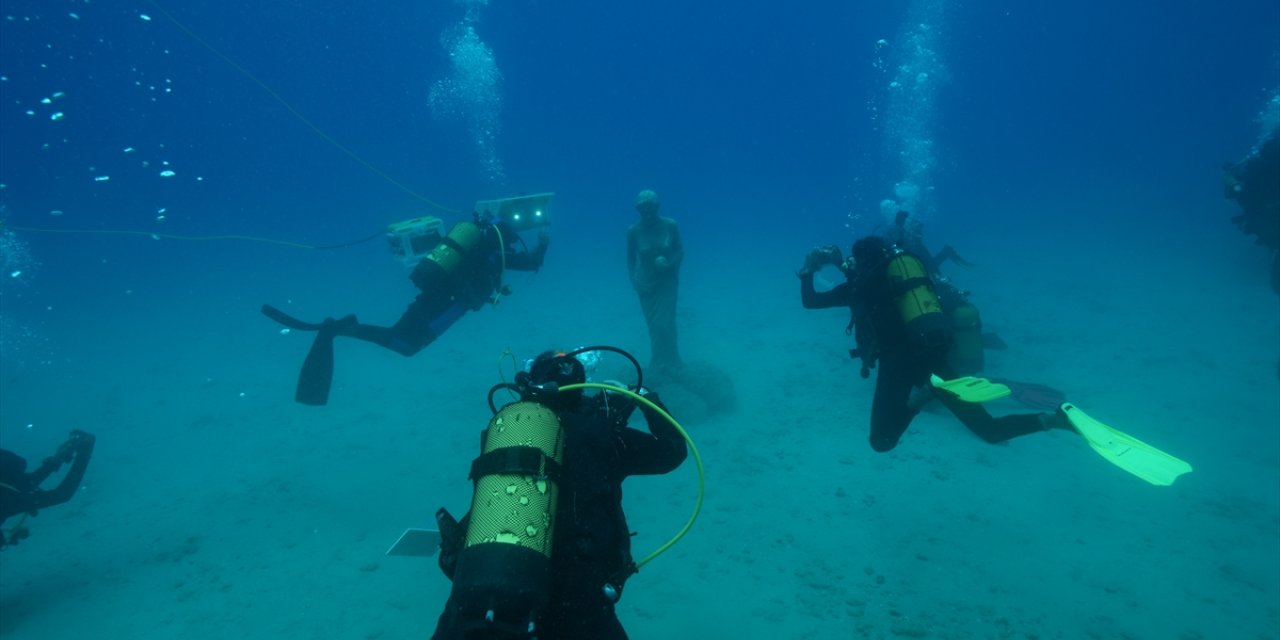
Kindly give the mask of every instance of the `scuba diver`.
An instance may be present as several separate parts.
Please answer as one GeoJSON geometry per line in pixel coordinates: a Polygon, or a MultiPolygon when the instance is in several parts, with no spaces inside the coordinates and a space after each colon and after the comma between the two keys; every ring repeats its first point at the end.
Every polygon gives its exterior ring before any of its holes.
{"type": "MultiPolygon", "coordinates": [[[[948,358],[955,372],[962,375],[976,375],[985,369],[985,350],[1005,350],[1009,347],[997,334],[983,331],[981,316],[977,308],[968,299],[971,292],[957,287],[946,277],[940,273],[940,268],[948,259],[966,268],[976,266],[958,254],[949,244],[936,254],[929,251],[924,242],[923,223],[912,217],[908,211],[897,209],[892,225],[881,224],[873,235],[880,237],[890,244],[911,254],[920,260],[933,282],[944,311],[950,318],[954,331],[954,342],[948,358]]],[[[1045,386],[1031,383],[1013,383],[1015,399],[1037,408],[1052,409],[1062,402],[1061,392],[1045,386]]],[[[819,260],[812,266],[807,263],[801,272],[815,272],[827,263],[839,267],[844,271],[846,267],[838,247],[831,245],[810,252],[806,260],[819,260]]],[[[897,206],[892,200],[881,203],[882,211],[887,205],[897,206]]],[[[852,319],[847,330],[852,330],[852,319]]]]}
{"type": "Polygon", "coordinates": [[[627,266],[631,283],[638,295],[651,339],[651,355],[650,368],[658,372],[673,372],[682,369],[684,364],[678,349],[676,318],[676,307],[678,295],[679,271],[684,257],[683,246],[677,224],[673,219],[657,215],[662,204],[653,190],[643,190],[636,196],[635,207],[641,219],[632,225],[627,231],[627,266]]]}
{"type": "MultiPolygon", "coordinates": [[[[965,268],[976,266],[959,255],[951,245],[947,245],[936,254],[930,253],[924,242],[922,221],[911,219],[908,211],[898,209],[893,224],[882,235],[888,242],[917,257],[922,263],[933,281],[944,310],[950,316],[955,332],[955,343],[948,357],[953,368],[958,374],[967,375],[980,373],[985,367],[985,349],[1006,350],[1008,345],[995,333],[983,333],[980,312],[968,299],[970,292],[954,286],[951,281],[940,273],[940,268],[948,259],[965,268]]],[[[1036,392],[1042,393],[1049,388],[1037,385],[1036,392]]],[[[1019,388],[1020,392],[1032,393],[1028,388],[1019,388]]],[[[1049,408],[1056,407],[1060,400],[1051,404],[1049,408]]]]}
{"type": "Polygon", "coordinates": [[[550,240],[544,231],[539,231],[537,247],[517,251],[516,244],[524,244],[517,228],[505,219],[492,219],[475,214],[472,221],[458,222],[415,266],[409,277],[420,293],[394,325],[387,327],[360,323],[354,314],[338,319],[328,318],[319,324],[300,321],[269,305],[263,305],[262,313],[290,329],[317,332],[301,370],[295,396],[298,403],[321,406],[327,403],[332,381],[334,363],[333,340],[340,335],[373,343],[406,356],[412,356],[433,342],[468,311],[479,310],[487,303],[495,303],[511,291],[502,281],[504,270],[537,271],[542,265],[550,240]]]}
{"type": "Polygon", "coordinates": [[[8,531],[0,532],[0,550],[8,545],[15,545],[30,535],[25,523],[25,517],[38,515],[38,510],[68,502],[81,484],[94,448],[95,436],[82,431],[73,430],[67,440],[59,447],[54,455],[46,458],[38,468],[30,473],[26,472],[27,460],[8,450],[0,449],[0,526],[11,516],[24,514],[23,521],[8,531]],[[39,485],[68,462],[72,465],[58,485],[52,490],[41,489],[39,485]]]}
{"type": "Polygon", "coordinates": [[[892,450],[923,405],[935,397],[985,442],[994,443],[1064,425],[1054,414],[1042,413],[993,417],[979,404],[966,403],[949,394],[931,392],[930,375],[950,380],[960,377],[952,364],[957,329],[944,311],[937,288],[922,259],[875,236],[868,236],[853,244],[851,261],[844,262],[837,247],[823,247],[810,251],[800,272],[802,306],[807,309],[847,307],[852,311],[849,329],[854,333],[858,348],[850,354],[862,360],[861,376],[868,379],[871,369],[880,365],[872,409],[870,444],[878,453],[892,450]],[[828,291],[818,292],[813,285],[813,273],[826,264],[840,264],[848,280],[828,291]]]}
{"type": "MultiPolygon", "coordinates": [[[[453,585],[432,639],[439,640],[537,638],[541,640],[624,640],[628,637],[614,611],[626,579],[638,570],[631,553],[631,532],[622,508],[622,483],[628,476],[665,474],[678,468],[689,453],[682,432],[654,409],[624,394],[604,392],[589,396],[580,389],[562,390],[566,386],[586,382],[586,370],[578,356],[603,349],[623,354],[641,371],[633,357],[612,347],[586,347],[568,352],[544,352],[516,376],[515,383],[498,384],[488,393],[495,415],[482,435],[482,454],[470,465],[475,491],[470,511],[458,522],[443,508],[436,513],[441,536],[439,565],[453,585]],[[501,388],[516,391],[521,398],[498,409],[492,395],[501,388]],[[628,426],[628,419],[638,405],[648,425],[648,433],[628,426]]],[[[638,382],[632,389],[660,408],[658,396],[638,382]]]]}
{"type": "MultiPolygon", "coordinates": [[[[940,273],[940,267],[949,260],[965,268],[977,266],[964,258],[949,244],[935,255],[925,246],[923,223],[904,210],[897,209],[892,225],[875,233],[893,245],[915,256],[921,261],[932,280],[944,312],[949,317],[953,330],[953,345],[948,355],[949,364],[957,375],[977,375],[985,370],[985,350],[1003,351],[1008,349],[1007,343],[996,333],[983,331],[982,317],[978,309],[969,299],[971,292],[958,287],[947,277],[940,273]]],[[[1061,391],[1043,384],[1017,381],[1000,378],[994,380],[1010,388],[1013,399],[1031,408],[1044,411],[1054,411],[1066,398],[1061,391]]],[[[882,210],[888,205],[897,206],[893,201],[883,201],[882,210]]]]}
{"type": "Polygon", "coordinates": [[[1096,452],[1109,462],[1153,484],[1168,486],[1179,476],[1192,470],[1191,465],[1094,419],[1065,400],[1054,411],[994,417],[983,408],[982,403],[1012,394],[1010,387],[981,378],[958,376],[947,358],[955,342],[956,330],[946,313],[923,260],[875,235],[854,242],[851,262],[842,262],[837,247],[821,247],[810,252],[800,272],[802,305],[814,309],[849,306],[858,349],[850,354],[862,359],[861,376],[868,379],[871,369],[879,366],[871,413],[870,446],[877,452],[891,451],[924,405],[936,398],[969,429],[987,443],[1001,443],[1016,437],[1056,429],[1077,431],[1096,452]],[[813,287],[813,272],[827,264],[841,264],[848,281],[821,293],[813,287]]]}
{"type": "MultiPolygon", "coordinates": [[[[1273,291],[1280,297],[1280,135],[1272,131],[1264,142],[1239,163],[1225,165],[1223,175],[1225,197],[1238,203],[1242,212],[1230,219],[1246,234],[1254,236],[1257,244],[1262,245],[1271,255],[1270,285],[1273,291]]],[[[1276,374],[1280,378],[1280,363],[1276,374]]]]}

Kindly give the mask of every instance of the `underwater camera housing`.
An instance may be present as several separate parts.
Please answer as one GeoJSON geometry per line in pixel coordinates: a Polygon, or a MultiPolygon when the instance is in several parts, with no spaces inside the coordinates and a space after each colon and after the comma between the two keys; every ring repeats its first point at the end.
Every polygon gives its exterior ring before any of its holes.
{"type": "Polygon", "coordinates": [[[555,193],[542,193],[530,195],[499,199],[476,201],[474,210],[481,220],[491,221],[502,220],[518,232],[522,232],[551,224],[547,207],[555,193]]]}
{"type": "Polygon", "coordinates": [[[387,238],[391,253],[407,266],[414,266],[442,240],[443,222],[438,218],[431,216],[425,216],[388,225],[387,238]]]}

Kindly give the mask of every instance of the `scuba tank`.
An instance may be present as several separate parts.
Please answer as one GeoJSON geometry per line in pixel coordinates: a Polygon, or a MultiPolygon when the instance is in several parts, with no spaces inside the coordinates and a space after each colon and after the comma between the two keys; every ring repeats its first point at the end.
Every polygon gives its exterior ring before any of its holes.
{"type": "Polygon", "coordinates": [[[466,275],[459,272],[460,268],[470,255],[478,250],[484,238],[484,231],[478,223],[470,221],[456,223],[446,236],[440,239],[436,245],[418,263],[410,274],[410,278],[419,289],[425,291],[446,288],[466,275]]]}
{"type": "Polygon", "coordinates": [[[950,342],[947,321],[933,283],[922,261],[915,256],[899,249],[892,249],[883,271],[893,302],[911,345],[916,351],[924,353],[947,348],[950,342]]]}
{"type": "Polygon", "coordinates": [[[472,310],[478,310],[488,303],[496,303],[501,296],[509,294],[511,290],[501,282],[505,268],[505,245],[499,227],[476,216],[474,221],[463,221],[454,225],[448,234],[435,245],[416,266],[410,276],[416,287],[424,291],[448,291],[463,305],[472,310]],[[496,230],[498,238],[496,255],[485,246],[490,229],[496,230]]]}
{"type": "Polygon", "coordinates": [[[521,401],[505,406],[493,417],[482,435],[482,453],[472,464],[471,475],[475,487],[462,548],[454,568],[452,597],[466,632],[483,629],[523,637],[536,633],[535,618],[548,604],[551,579],[551,559],[560,475],[564,454],[564,434],[558,417],[549,407],[535,402],[521,401]]]}
{"type": "Polygon", "coordinates": [[[469,221],[465,221],[455,224],[446,237],[441,240],[426,256],[425,260],[432,262],[448,275],[454,275],[460,264],[465,260],[466,255],[477,249],[484,235],[483,231],[477,223],[469,221]]]}
{"type": "Polygon", "coordinates": [[[511,637],[536,637],[536,618],[549,604],[552,557],[561,471],[563,466],[565,434],[555,409],[577,402],[582,391],[559,392],[560,387],[585,381],[585,368],[573,355],[548,353],[535,360],[527,372],[518,373],[515,386],[522,398],[497,410],[482,434],[482,454],[472,462],[470,477],[475,489],[452,576],[455,613],[465,634],[480,631],[511,637]]]}

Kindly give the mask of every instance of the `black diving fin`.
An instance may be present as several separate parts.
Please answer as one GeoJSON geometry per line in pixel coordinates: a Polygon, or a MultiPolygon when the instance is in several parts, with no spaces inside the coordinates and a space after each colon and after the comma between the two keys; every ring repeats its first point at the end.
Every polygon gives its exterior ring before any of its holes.
{"type": "Polygon", "coordinates": [[[299,374],[295,395],[296,402],[312,406],[326,406],[331,388],[334,366],[334,355],[333,342],[336,334],[330,330],[319,330],[305,359],[299,374]]]}
{"type": "Polygon", "coordinates": [[[269,318],[286,327],[291,329],[303,331],[317,331],[324,325],[316,323],[307,323],[291,316],[270,305],[264,304],[261,308],[261,312],[269,318]]]}
{"type": "Polygon", "coordinates": [[[336,327],[333,321],[322,323],[307,323],[288,315],[274,307],[264,304],[261,309],[263,314],[287,328],[302,331],[316,331],[317,334],[301,368],[295,393],[295,402],[313,406],[325,406],[330,393],[334,366],[333,340],[336,334],[336,327]]]}

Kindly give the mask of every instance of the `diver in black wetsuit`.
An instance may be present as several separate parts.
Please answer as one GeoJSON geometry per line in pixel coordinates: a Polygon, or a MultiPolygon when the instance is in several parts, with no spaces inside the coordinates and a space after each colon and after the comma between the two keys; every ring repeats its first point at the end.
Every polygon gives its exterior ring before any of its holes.
{"type": "MultiPolygon", "coordinates": [[[[625,579],[635,571],[630,547],[632,534],[622,508],[622,483],[628,476],[665,474],[677,468],[687,458],[687,445],[678,431],[660,415],[643,405],[639,407],[648,425],[649,433],[626,426],[636,402],[600,394],[589,398],[580,391],[556,392],[555,388],[585,380],[584,366],[570,354],[546,352],[534,360],[523,383],[528,388],[549,388],[549,392],[536,400],[551,409],[562,424],[564,461],[555,483],[559,486],[557,508],[550,522],[554,529],[550,559],[550,581],[545,608],[532,620],[532,634],[523,618],[509,625],[503,618],[501,605],[512,601],[515,597],[498,597],[497,611],[496,620],[487,620],[464,602],[475,600],[460,583],[467,581],[459,576],[468,560],[462,542],[475,508],[457,523],[442,509],[440,567],[454,584],[432,640],[537,638],[541,640],[625,640],[627,636],[614,610],[625,579]]],[[[518,570],[520,563],[506,560],[489,565],[505,570],[518,570]]],[[[523,593],[522,578],[512,576],[509,587],[523,593]]],[[[472,479],[479,475],[483,456],[472,465],[472,479]]],[[[647,399],[662,407],[655,392],[642,392],[647,399]]],[[[483,521],[497,516],[485,514],[483,521]]],[[[486,595],[483,604],[495,597],[486,595]]]]}
{"type": "MultiPolygon", "coordinates": [[[[0,448],[0,526],[10,517],[20,514],[37,515],[39,510],[69,501],[81,484],[95,444],[95,436],[75,429],[52,457],[45,458],[40,466],[30,473],[26,472],[27,460],[10,451],[0,448]],[[66,463],[70,463],[71,467],[57,486],[50,490],[41,489],[39,485],[66,463]]],[[[24,524],[19,524],[10,531],[5,531],[0,538],[0,547],[18,543],[29,534],[24,524]]]]}
{"type": "MultiPolygon", "coordinates": [[[[1257,244],[1262,245],[1271,255],[1271,267],[1270,282],[1272,290],[1280,296],[1280,132],[1272,132],[1269,137],[1244,159],[1238,163],[1224,165],[1223,179],[1226,197],[1237,202],[1242,212],[1231,219],[1245,234],[1254,236],[1257,244]]],[[[1280,363],[1276,374],[1280,378],[1280,363]]]]}
{"type": "Polygon", "coordinates": [[[396,323],[388,327],[360,323],[354,314],[335,320],[330,318],[318,324],[302,322],[268,305],[261,307],[264,314],[289,328],[318,332],[302,367],[295,399],[302,404],[323,405],[327,403],[333,372],[333,339],[339,335],[373,343],[406,356],[412,356],[433,342],[468,311],[476,310],[510,292],[501,281],[504,270],[537,271],[542,265],[550,240],[546,232],[539,232],[537,246],[528,250],[516,250],[522,241],[517,231],[506,221],[486,221],[477,216],[474,220],[458,223],[425,258],[418,262],[409,277],[420,292],[396,323]]]}
{"type": "Polygon", "coordinates": [[[1257,244],[1264,246],[1272,254],[1271,287],[1280,296],[1280,133],[1274,133],[1256,150],[1239,163],[1224,165],[1225,196],[1239,204],[1242,212],[1231,219],[1245,234],[1254,236],[1257,244]]]}
{"type": "Polygon", "coordinates": [[[977,375],[985,369],[984,349],[1003,350],[1009,347],[996,333],[984,333],[980,313],[976,306],[968,300],[970,292],[956,287],[949,279],[940,273],[940,267],[949,260],[960,266],[968,268],[976,265],[961,256],[950,244],[935,254],[929,251],[924,241],[923,223],[917,219],[912,219],[907,211],[899,209],[892,224],[880,235],[890,243],[920,259],[934,283],[935,290],[942,304],[944,312],[950,317],[954,330],[954,344],[949,356],[950,365],[958,375],[977,375]]]}
{"type": "Polygon", "coordinates": [[[842,262],[838,248],[828,246],[811,251],[799,273],[802,305],[808,309],[847,307],[851,310],[850,330],[856,335],[857,349],[850,354],[862,359],[861,377],[869,377],[871,368],[879,367],[872,409],[870,445],[880,453],[892,450],[926,401],[936,397],[975,434],[990,444],[1052,428],[1070,428],[1060,416],[1048,413],[1022,414],[993,417],[980,405],[964,402],[947,392],[932,393],[931,373],[947,381],[958,377],[947,357],[954,339],[954,330],[940,303],[924,262],[910,253],[890,246],[885,240],[871,235],[854,243],[851,263],[842,262]],[[841,264],[848,280],[827,291],[815,291],[812,275],[825,264],[841,264]]]}

